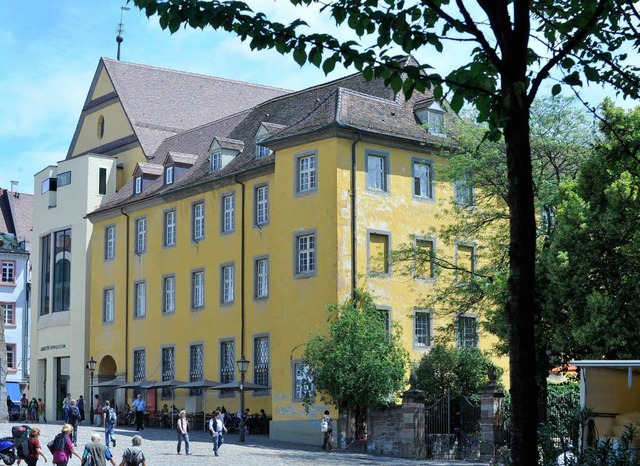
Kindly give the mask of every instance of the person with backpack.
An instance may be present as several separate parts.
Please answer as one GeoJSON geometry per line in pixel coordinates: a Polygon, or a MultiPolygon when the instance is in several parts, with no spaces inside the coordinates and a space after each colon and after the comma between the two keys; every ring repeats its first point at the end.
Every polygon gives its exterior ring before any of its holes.
{"type": "Polygon", "coordinates": [[[139,435],[135,435],[132,439],[132,446],[125,449],[123,455],[122,460],[119,466],[146,466],[146,459],[140,447],[143,438],[139,435]]]}
{"type": "Polygon", "coordinates": [[[221,412],[218,410],[214,410],[214,417],[210,419],[209,424],[209,428],[211,435],[213,439],[213,447],[215,457],[219,456],[219,449],[224,442],[224,434],[227,430],[222,421],[221,416],[221,412]]]}
{"type": "Polygon", "coordinates": [[[29,438],[27,443],[28,447],[28,452],[25,459],[27,466],[35,466],[40,456],[44,457],[45,463],[49,461],[42,450],[39,440],[40,430],[39,428],[33,428],[29,433],[29,438]]]}
{"type": "Polygon", "coordinates": [[[329,410],[325,410],[321,422],[321,433],[323,433],[323,444],[322,448],[327,451],[327,447],[329,452],[333,451],[332,421],[329,410]]]}
{"type": "Polygon", "coordinates": [[[77,407],[77,403],[75,399],[71,399],[69,402],[68,412],[67,416],[68,420],[68,424],[72,426],[73,430],[72,441],[75,447],[77,445],[77,438],[78,426],[81,419],[81,415],[79,410],[77,407]]]}
{"type": "Polygon", "coordinates": [[[91,441],[86,445],[83,453],[81,466],[107,466],[107,460],[114,466],[117,466],[115,461],[107,445],[101,442],[101,437],[99,433],[93,433],[91,436],[91,441]]]}
{"type": "Polygon", "coordinates": [[[103,418],[105,433],[105,444],[108,446],[110,442],[112,443],[114,448],[116,446],[116,442],[114,429],[117,422],[117,415],[115,409],[110,406],[110,401],[105,399],[103,410],[103,418]]]}
{"type": "Polygon", "coordinates": [[[50,445],[50,450],[53,456],[52,459],[52,463],[57,466],[66,466],[71,458],[72,455],[81,460],[82,459],[80,455],[75,449],[70,437],[74,430],[72,424],[64,424],[62,428],[61,433],[56,436],[50,445]]]}

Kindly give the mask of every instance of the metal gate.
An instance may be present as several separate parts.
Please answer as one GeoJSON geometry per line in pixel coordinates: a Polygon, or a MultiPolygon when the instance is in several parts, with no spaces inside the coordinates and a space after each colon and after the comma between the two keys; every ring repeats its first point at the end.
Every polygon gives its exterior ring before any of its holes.
{"type": "Polygon", "coordinates": [[[425,433],[426,459],[478,459],[480,454],[480,441],[481,437],[480,426],[480,402],[473,402],[465,397],[452,398],[448,395],[432,405],[425,408],[425,433]]]}

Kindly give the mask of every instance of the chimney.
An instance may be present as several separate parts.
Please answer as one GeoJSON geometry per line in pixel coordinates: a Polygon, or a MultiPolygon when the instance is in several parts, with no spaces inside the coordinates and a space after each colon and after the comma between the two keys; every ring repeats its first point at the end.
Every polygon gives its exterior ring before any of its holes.
{"type": "Polygon", "coordinates": [[[19,181],[15,180],[11,180],[11,192],[15,192],[19,183],[19,181]]]}

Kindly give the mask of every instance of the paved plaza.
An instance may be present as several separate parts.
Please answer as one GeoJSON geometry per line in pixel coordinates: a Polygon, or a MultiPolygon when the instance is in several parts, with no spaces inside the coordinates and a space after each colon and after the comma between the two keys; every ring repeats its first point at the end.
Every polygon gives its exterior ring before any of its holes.
{"type": "MultiPolygon", "coordinates": [[[[422,463],[431,466],[454,466],[471,465],[482,466],[484,463],[452,461],[417,461],[344,452],[326,453],[320,447],[322,437],[318,434],[318,447],[313,447],[269,440],[268,436],[260,435],[248,435],[244,444],[239,443],[238,435],[232,434],[225,435],[225,443],[220,450],[220,457],[214,458],[211,439],[208,432],[198,431],[190,433],[192,455],[185,457],[183,444],[181,456],[176,455],[176,433],[170,429],[148,428],[140,433],[143,438],[142,448],[147,459],[147,466],[174,466],[228,464],[243,466],[308,466],[370,465],[414,466],[422,463]]],[[[136,433],[134,428],[118,427],[116,431],[117,447],[111,449],[119,465],[124,449],[131,444],[131,439],[136,433]]],[[[48,424],[28,424],[32,427],[38,427],[42,431],[40,441],[46,451],[46,445],[61,429],[62,423],[50,423],[48,424]]],[[[104,441],[104,429],[90,426],[80,426],[78,436],[79,454],[83,445],[90,441],[91,433],[100,432],[104,441]]],[[[11,428],[17,423],[0,423],[0,436],[11,436],[11,428]]],[[[81,464],[77,459],[73,458],[68,465],[81,464]]],[[[50,464],[51,454],[46,452],[50,464]]],[[[41,459],[38,464],[45,464],[41,459]]]]}

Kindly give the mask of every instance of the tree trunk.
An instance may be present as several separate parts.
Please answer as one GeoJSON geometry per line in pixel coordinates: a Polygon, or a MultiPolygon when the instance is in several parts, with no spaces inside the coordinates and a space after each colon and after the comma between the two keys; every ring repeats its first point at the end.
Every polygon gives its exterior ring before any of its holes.
{"type": "MultiPolygon", "coordinates": [[[[509,180],[508,197],[510,216],[510,270],[506,311],[509,327],[510,377],[512,404],[512,464],[519,466],[535,466],[537,462],[536,434],[537,426],[537,399],[534,324],[535,300],[535,222],[529,122],[529,105],[526,94],[524,71],[520,77],[515,73],[503,81],[503,114],[506,119],[504,132],[506,147],[509,180]]],[[[518,66],[511,68],[517,70],[518,66]]]]}

